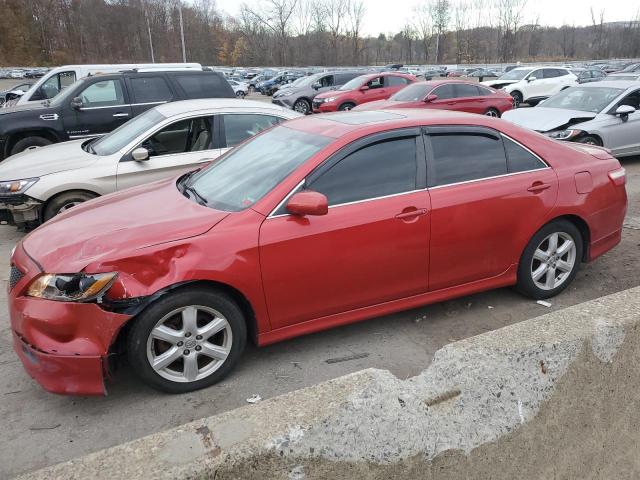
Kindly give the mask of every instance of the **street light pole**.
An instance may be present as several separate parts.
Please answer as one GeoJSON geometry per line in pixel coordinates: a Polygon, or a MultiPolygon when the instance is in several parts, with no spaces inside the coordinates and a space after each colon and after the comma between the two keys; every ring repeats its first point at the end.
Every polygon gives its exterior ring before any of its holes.
{"type": "Polygon", "coordinates": [[[186,63],[186,55],[185,42],[184,33],[183,22],[182,9],[182,5],[180,2],[179,7],[179,11],[180,29],[181,35],[182,51],[183,63],[186,63]]]}

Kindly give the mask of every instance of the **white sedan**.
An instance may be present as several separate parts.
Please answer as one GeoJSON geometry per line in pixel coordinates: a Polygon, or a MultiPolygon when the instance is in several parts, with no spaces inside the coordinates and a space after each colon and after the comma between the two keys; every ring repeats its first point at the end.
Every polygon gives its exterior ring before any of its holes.
{"type": "Polygon", "coordinates": [[[156,107],[134,118],[109,134],[98,138],[70,141],[23,152],[0,162],[0,219],[21,227],[32,227],[50,219],[59,213],[80,203],[105,194],[187,172],[211,161],[248,138],[278,123],[300,116],[297,112],[268,103],[230,99],[200,99],[167,103],[156,107]]]}

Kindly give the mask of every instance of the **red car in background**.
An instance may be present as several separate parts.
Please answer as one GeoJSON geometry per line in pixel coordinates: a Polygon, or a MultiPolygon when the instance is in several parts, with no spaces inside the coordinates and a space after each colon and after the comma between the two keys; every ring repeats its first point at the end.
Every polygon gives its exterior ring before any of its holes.
{"type": "Polygon", "coordinates": [[[125,355],[134,372],[151,386],[174,394],[202,388],[221,380],[239,362],[247,340],[262,346],[289,338],[490,289],[514,285],[526,296],[537,299],[555,296],[569,286],[582,262],[592,261],[619,244],[626,210],[625,172],[618,161],[603,148],[559,142],[502,120],[461,113],[409,109],[326,114],[291,120],[259,134],[200,171],[122,191],[72,207],[24,237],[12,253],[8,297],[14,348],[27,371],[48,391],[70,394],[103,394],[114,356],[125,355]]]}
{"type": "Polygon", "coordinates": [[[387,99],[403,88],[417,81],[416,77],[412,75],[399,73],[380,73],[364,75],[355,78],[336,90],[322,93],[314,97],[312,105],[314,113],[341,111],[350,110],[359,105],[369,102],[387,99]]]}
{"type": "Polygon", "coordinates": [[[445,79],[415,83],[396,93],[387,100],[383,101],[372,102],[362,106],[357,107],[357,110],[374,110],[390,108],[421,108],[459,111],[480,114],[499,118],[504,112],[513,108],[513,98],[505,92],[471,82],[459,80],[445,79]]]}

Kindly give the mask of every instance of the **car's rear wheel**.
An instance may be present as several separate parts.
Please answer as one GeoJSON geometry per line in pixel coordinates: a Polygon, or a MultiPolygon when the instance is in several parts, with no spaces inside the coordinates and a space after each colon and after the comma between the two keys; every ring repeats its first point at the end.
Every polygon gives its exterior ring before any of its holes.
{"type": "Polygon", "coordinates": [[[28,150],[38,148],[49,145],[52,143],[49,139],[43,137],[37,136],[30,136],[17,141],[11,150],[11,155],[12,155],[28,150]]]}
{"type": "Polygon", "coordinates": [[[147,384],[159,390],[171,393],[183,393],[207,387],[219,381],[227,375],[237,363],[245,347],[247,334],[245,319],[240,308],[230,297],[222,293],[203,288],[187,288],[167,295],[151,305],[136,318],[127,338],[127,353],[129,361],[137,375],[147,384]]]}
{"type": "Polygon", "coordinates": [[[236,91],[236,96],[239,98],[243,98],[245,97],[245,93],[242,91],[238,91],[237,93],[236,91]]]}
{"type": "Polygon", "coordinates": [[[602,143],[599,138],[598,138],[594,136],[588,135],[583,137],[582,137],[577,140],[580,143],[590,145],[598,146],[602,146],[602,143]]]}
{"type": "Polygon", "coordinates": [[[564,220],[557,220],[546,225],[535,234],[528,244],[523,253],[519,264],[517,289],[525,295],[535,299],[542,299],[555,296],[565,289],[571,282],[577,273],[582,259],[583,251],[583,238],[578,228],[571,222],[564,220]]]}
{"type": "Polygon", "coordinates": [[[295,103],[293,109],[297,112],[305,115],[311,112],[311,106],[309,102],[305,99],[298,99],[295,103]]]}
{"type": "Polygon", "coordinates": [[[521,93],[517,91],[515,91],[511,93],[511,95],[513,100],[513,104],[514,108],[519,108],[521,105],[523,101],[523,97],[521,93]]]}
{"type": "Polygon", "coordinates": [[[350,102],[348,102],[341,105],[340,106],[338,110],[341,111],[348,111],[352,110],[355,106],[355,104],[350,102]]]}
{"type": "Polygon", "coordinates": [[[55,197],[48,202],[43,213],[43,220],[47,221],[59,214],[79,204],[97,197],[95,194],[83,191],[70,191],[61,194],[55,197]]]}
{"type": "Polygon", "coordinates": [[[500,113],[497,109],[493,108],[489,108],[484,114],[484,115],[497,118],[500,118],[500,113]]]}

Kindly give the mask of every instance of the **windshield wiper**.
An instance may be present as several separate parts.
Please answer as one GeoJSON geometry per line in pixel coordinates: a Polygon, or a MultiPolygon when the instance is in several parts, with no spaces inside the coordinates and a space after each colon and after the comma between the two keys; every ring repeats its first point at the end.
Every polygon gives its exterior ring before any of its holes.
{"type": "Polygon", "coordinates": [[[190,186],[184,185],[183,190],[183,192],[186,192],[191,193],[196,200],[199,204],[204,206],[208,206],[208,201],[200,194],[198,192],[194,187],[190,186]]]}

